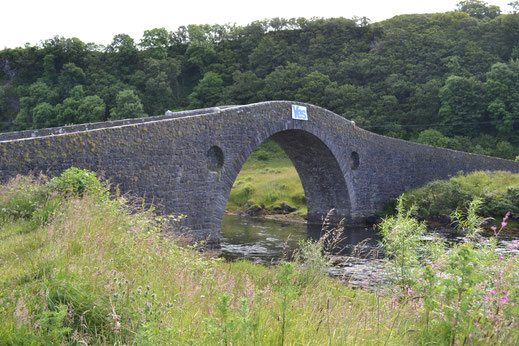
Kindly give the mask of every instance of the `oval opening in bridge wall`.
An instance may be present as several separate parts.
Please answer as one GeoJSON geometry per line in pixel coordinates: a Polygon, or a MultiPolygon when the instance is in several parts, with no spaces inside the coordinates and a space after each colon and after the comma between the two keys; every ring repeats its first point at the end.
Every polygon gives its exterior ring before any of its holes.
{"type": "Polygon", "coordinates": [[[211,171],[216,172],[220,172],[223,166],[224,162],[224,155],[222,149],[217,146],[213,146],[208,150],[207,154],[208,162],[208,169],[211,171]]]}
{"type": "Polygon", "coordinates": [[[351,154],[351,169],[354,170],[358,168],[360,164],[360,158],[358,153],[354,151],[351,154]]]}

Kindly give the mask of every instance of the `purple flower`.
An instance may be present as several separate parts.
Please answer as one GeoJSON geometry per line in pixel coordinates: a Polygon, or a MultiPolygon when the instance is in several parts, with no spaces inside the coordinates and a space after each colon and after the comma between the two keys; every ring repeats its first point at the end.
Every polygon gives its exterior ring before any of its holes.
{"type": "Polygon", "coordinates": [[[505,296],[499,301],[503,304],[506,304],[508,300],[508,298],[509,297],[505,296]]]}
{"type": "Polygon", "coordinates": [[[408,290],[408,294],[412,294],[415,292],[413,290],[409,289],[408,290]]]}
{"type": "Polygon", "coordinates": [[[491,293],[492,295],[496,295],[496,291],[494,290],[492,290],[491,293]]]}

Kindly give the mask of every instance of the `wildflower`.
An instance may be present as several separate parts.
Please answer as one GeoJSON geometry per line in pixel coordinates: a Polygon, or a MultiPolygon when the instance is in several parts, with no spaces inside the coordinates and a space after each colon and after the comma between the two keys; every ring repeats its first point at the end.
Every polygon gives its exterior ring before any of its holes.
{"type": "Polygon", "coordinates": [[[476,321],[475,323],[474,321],[474,326],[478,327],[479,325],[480,324],[476,321]]]}
{"type": "Polygon", "coordinates": [[[408,290],[408,294],[412,294],[415,292],[413,290],[409,289],[408,290]]]}
{"type": "Polygon", "coordinates": [[[419,281],[417,282],[423,282],[423,279],[421,278],[416,279],[419,281]]]}
{"type": "Polygon", "coordinates": [[[486,301],[490,301],[490,297],[488,296],[486,296],[485,299],[486,301]]]}
{"type": "Polygon", "coordinates": [[[499,301],[503,304],[506,304],[508,300],[508,298],[509,297],[505,296],[499,301]]]}
{"type": "Polygon", "coordinates": [[[492,226],[491,229],[491,230],[496,231],[497,229],[497,227],[496,226],[492,226]]]}
{"type": "Polygon", "coordinates": [[[507,222],[504,222],[504,220],[501,224],[503,227],[507,226],[507,222]]]}
{"type": "Polygon", "coordinates": [[[496,295],[496,291],[494,290],[492,290],[491,293],[492,295],[496,295]]]}

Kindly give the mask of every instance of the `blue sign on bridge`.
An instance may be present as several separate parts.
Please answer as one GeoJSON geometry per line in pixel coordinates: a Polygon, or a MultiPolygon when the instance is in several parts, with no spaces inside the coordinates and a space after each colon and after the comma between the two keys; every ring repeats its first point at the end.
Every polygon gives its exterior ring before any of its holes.
{"type": "Polygon", "coordinates": [[[292,119],[301,120],[308,120],[307,109],[307,107],[298,105],[292,105],[292,119]]]}

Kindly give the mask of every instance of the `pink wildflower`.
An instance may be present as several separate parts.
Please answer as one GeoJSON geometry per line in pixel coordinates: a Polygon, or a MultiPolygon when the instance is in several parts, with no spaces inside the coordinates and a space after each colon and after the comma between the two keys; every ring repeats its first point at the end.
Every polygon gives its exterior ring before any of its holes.
{"type": "Polygon", "coordinates": [[[421,278],[416,279],[419,281],[417,282],[423,282],[423,279],[421,278]]]}
{"type": "Polygon", "coordinates": [[[491,293],[492,295],[496,295],[496,291],[494,290],[492,290],[491,293]]]}
{"type": "Polygon", "coordinates": [[[408,294],[412,294],[415,292],[413,290],[409,289],[408,290],[408,294]]]}
{"type": "Polygon", "coordinates": [[[491,226],[491,230],[496,231],[497,229],[497,227],[495,226],[491,226]]]}
{"type": "Polygon", "coordinates": [[[474,326],[478,327],[479,325],[480,324],[476,321],[475,323],[474,321],[474,326]]]}
{"type": "Polygon", "coordinates": [[[504,220],[501,224],[503,227],[507,226],[507,222],[504,222],[504,220]]]}
{"type": "Polygon", "coordinates": [[[508,298],[509,297],[505,296],[499,301],[503,304],[506,304],[508,300],[508,298]]]}
{"type": "Polygon", "coordinates": [[[485,299],[486,301],[490,301],[490,297],[488,296],[486,296],[485,299]]]}

